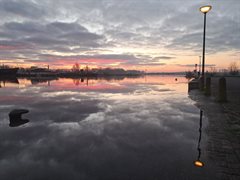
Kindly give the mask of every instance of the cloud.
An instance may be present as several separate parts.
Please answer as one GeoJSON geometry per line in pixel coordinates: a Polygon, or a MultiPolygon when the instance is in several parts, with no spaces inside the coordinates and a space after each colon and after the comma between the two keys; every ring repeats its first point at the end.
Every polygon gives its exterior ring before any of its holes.
{"type": "Polygon", "coordinates": [[[165,56],[161,56],[153,58],[153,60],[166,60],[175,59],[177,57],[165,56]]]}
{"type": "MultiPolygon", "coordinates": [[[[201,5],[211,3],[207,0],[201,1],[203,2],[187,0],[183,2],[179,0],[164,1],[162,0],[140,1],[135,0],[118,2],[113,0],[106,1],[104,0],[78,0],[60,1],[54,0],[50,1],[44,0],[40,1],[12,0],[0,0],[0,14],[2,18],[0,25],[0,32],[1,58],[8,59],[12,57],[23,57],[27,59],[38,60],[45,60],[40,58],[45,54],[56,55],[63,54],[67,56],[110,54],[120,54],[124,55],[129,54],[129,63],[136,65],[138,59],[140,64],[162,63],[161,60],[171,60],[171,58],[176,57],[184,52],[193,54],[201,52],[202,42],[203,16],[198,10],[201,5]],[[140,60],[139,55],[147,57],[140,60]],[[19,47],[13,50],[12,46],[19,47]],[[28,53],[30,48],[33,53],[28,53]],[[137,59],[130,57],[134,55],[137,59]],[[154,57],[161,57],[155,60],[154,57]]],[[[213,8],[207,15],[207,28],[206,51],[213,54],[220,52],[232,51],[234,53],[240,50],[240,37],[239,14],[238,10],[240,5],[234,0],[226,1],[211,1],[213,8]]]]}
{"type": "Polygon", "coordinates": [[[17,16],[21,16],[25,18],[40,18],[48,13],[43,9],[45,8],[42,8],[36,3],[32,1],[25,1],[7,0],[3,0],[1,1],[0,2],[0,9],[1,15],[8,15],[12,16],[16,15],[17,16]]]}
{"type": "Polygon", "coordinates": [[[31,60],[44,60],[38,58],[42,57],[42,53],[45,49],[47,51],[73,53],[71,52],[75,51],[80,52],[82,49],[89,50],[97,48],[100,46],[104,46],[105,37],[104,36],[89,32],[86,28],[82,26],[77,23],[54,22],[46,24],[41,24],[37,22],[8,22],[10,23],[5,23],[0,31],[0,34],[4,35],[3,39],[0,36],[0,51],[2,51],[0,58],[5,59],[14,59],[13,57],[24,57],[31,60]],[[11,53],[8,52],[11,51],[11,53]]]}
{"type": "MultiPolygon", "coordinates": [[[[239,22],[239,14],[233,11],[228,14],[224,13],[224,15],[220,14],[220,9],[222,9],[226,3],[220,4],[213,2],[213,10],[207,14],[206,40],[206,46],[207,52],[214,53],[225,51],[236,50],[237,52],[240,48],[240,34],[236,32],[240,30],[239,22]]],[[[196,52],[200,52],[202,47],[203,25],[203,15],[198,12],[192,11],[199,8],[200,6],[199,2],[197,5],[190,6],[186,13],[177,13],[170,18],[165,26],[168,26],[165,33],[170,33],[174,37],[166,47],[173,49],[192,50],[196,52]],[[193,12],[191,16],[189,14],[193,12]]],[[[234,6],[235,2],[231,4],[227,2],[227,6],[234,6]]],[[[238,3],[236,6],[240,6],[238,3]]]]}
{"type": "MultiPolygon", "coordinates": [[[[0,147],[1,156],[0,167],[0,175],[4,180],[17,179],[66,179],[115,179],[119,180],[132,178],[137,179],[155,179],[159,177],[174,179],[174,177],[182,175],[182,170],[191,169],[189,176],[196,177],[197,170],[191,163],[197,156],[198,125],[199,113],[197,108],[193,106],[192,101],[182,96],[174,96],[173,86],[163,85],[162,78],[153,79],[157,82],[138,80],[122,81],[118,83],[111,81],[107,83],[126,87],[127,91],[116,91],[112,89],[100,92],[88,89],[73,87],[64,80],[54,83],[48,88],[41,86],[30,86],[26,88],[9,90],[4,88],[8,97],[12,95],[19,97],[18,101],[14,100],[14,107],[9,107],[12,102],[6,100],[1,102],[1,106],[0,147]],[[14,108],[20,105],[29,108],[30,112],[24,116],[30,120],[29,124],[13,129],[8,129],[8,116],[9,108],[14,108]],[[58,87],[64,84],[64,90],[58,87]],[[175,174],[169,174],[170,170],[175,174]]],[[[103,81],[95,83],[103,84],[103,81]]]]}
{"type": "Polygon", "coordinates": [[[76,23],[71,23],[55,22],[47,24],[41,24],[33,22],[26,22],[22,23],[16,22],[12,22],[10,23],[5,23],[3,27],[3,31],[6,35],[8,32],[9,36],[14,33],[14,37],[10,38],[9,39],[10,43],[14,38],[20,43],[29,43],[38,47],[38,45],[47,45],[50,49],[52,44],[52,46],[60,44],[68,46],[78,45],[90,47],[96,45],[98,40],[103,38],[103,36],[98,35],[94,33],[89,32],[86,28],[76,23]]]}
{"type": "MultiPolygon", "coordinates": [[[[195,67],[195,64],[174,64],[181,67],[195,67]]],[[[205,64],[206,67],[214,67],[217,65],[215,64],[205,64]]]]}
{"type": "MultiPolygon", "coordinates": [[[[45,59],[43,60],[39,60],[39,62],[45,62],[43,63],[52,62],[56,62],[64,64],[73,64],[77,62],[81,64],[93,64],[103,66],[105,65],[103,64],[110,65],[114,63],[118,63],[122,65],[126,64],[127,65],[134,65],[134,64],[138,65],[139,63],[143,64],[147,61],[146,60],[141,58],[142,57],[136,57],[135,55],[131,54],[103,54],[87,55],[59,56],[52,55],[48,54],[43,54],[45,55],[41,55],[41,59],[45,59]]],[[[29,60],[26,62],[37,62],[34,60],[29,60]]]]}

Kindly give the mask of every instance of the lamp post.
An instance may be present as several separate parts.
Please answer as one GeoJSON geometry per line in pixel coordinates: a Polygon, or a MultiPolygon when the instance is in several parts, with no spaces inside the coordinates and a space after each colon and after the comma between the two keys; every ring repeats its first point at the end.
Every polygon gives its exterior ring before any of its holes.
{"type": "Polygon", "coordinates": [[[201,56],[199,56],[199,69],[198,76],[199,74],[198,79],[200,77],[201,73],[201,56]]]}
{"type": "Polygon", "coordinates": [[[201,85],[201,90],[205,89],[204,88],[204,82],[205,68],[204,70],[205,66],[205,43],[206,27],[206,15],[212,8],[212,6],[208,5],[200,7],[200,9],[199,9],[204,15],[204,24],[203,39],[203,47],[202,62],[202,70],[201,79],[202,77],[201,82],[202,80],[201,85]]]}

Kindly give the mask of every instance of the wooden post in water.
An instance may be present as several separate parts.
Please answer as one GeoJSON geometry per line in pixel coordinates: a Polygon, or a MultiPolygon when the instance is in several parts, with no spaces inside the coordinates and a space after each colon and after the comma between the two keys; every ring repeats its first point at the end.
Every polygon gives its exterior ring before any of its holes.
{"type": "Polygon", "coordinates": [[[226,79],[223,77],[219,79],[219,86],[218,101],[221,102],[227,102],[227,96],[226,83],[226,79]]]}
{"type": "Polygon", "coordinates": [[[200,91],[203,91],[204,89],[204,77],[201,76],[199,79],[199,87],[200,91]]]}
{"type": "Polygon", "coordinates": [[[211,94],[211,77],[207,77],[206,80],[206,85],[205,94],[206,96],[210,96],[211,94]]]}

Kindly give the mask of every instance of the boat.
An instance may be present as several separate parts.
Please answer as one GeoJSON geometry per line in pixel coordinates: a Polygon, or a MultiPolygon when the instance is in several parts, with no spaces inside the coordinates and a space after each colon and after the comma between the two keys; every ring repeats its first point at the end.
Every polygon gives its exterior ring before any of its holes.
{"type": "Polygon", "coordinates": [[[19,68],[12,68],[8,66],[3,65],[1,66],[0,67],[0,76],[16,76],[17,72],[18,72],[19,68]]]}

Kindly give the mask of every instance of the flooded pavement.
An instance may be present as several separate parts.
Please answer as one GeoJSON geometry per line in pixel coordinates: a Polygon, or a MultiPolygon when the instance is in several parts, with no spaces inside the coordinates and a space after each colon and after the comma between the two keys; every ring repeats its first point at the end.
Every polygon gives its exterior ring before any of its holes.
{"type": "Polygon", "coordinates": [[[214,160],[217,168],[217,173],[221,180],[236,180],[240,179],[240,171],[239,173],[240,165],[240,157],[239,159],[240,151],[240,142],[238,137],[239,127],[237,123],[233,123],[235,119],[233,119],[230,113],[226,111],[225,106],[233,105],[234,103],[230,101],[227,103],[217,103],[214,98],[203,95],[203,93],[196,90],[189,92],[189,97],[195,101],[197,106],[204,110],[204,113],[208,118],[209,123],[208,124],[206,130],[205,130],[208,136],[207,145],[206,150],[209,158],[214,160]]]}
{"type": "Polygon", "coordinates": [[[1,84],[0,95],[0,178],[6,180],[33,180],[37,179],[106,180],[110,179],[119,180],[142,180],[158,179],[183,180],[192,179],[196,180],[209,179],[217,179],[215,166],[209,159],[206,153],[207,136],[205,130],[207,123],[207,119],[202,111],[195,106],[195,102],[188,97],[187,90],[187,80],[183,77],[165,76],[147,76],[135,78],[91,79],[60,79],[51,81],[18,79],[18,83],[6,82],[1,84]],[[29,121],[15,127],[10,127],[9,114],[13,109],[26,109],[30,111],[22,116],[29,121]]]}

